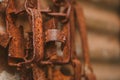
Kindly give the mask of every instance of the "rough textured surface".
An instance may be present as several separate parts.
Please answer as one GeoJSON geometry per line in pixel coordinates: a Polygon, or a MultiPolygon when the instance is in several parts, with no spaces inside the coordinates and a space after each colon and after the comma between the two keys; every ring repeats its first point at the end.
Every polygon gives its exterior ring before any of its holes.
{"type": "Polygon", "coordinates": [[[34,52],[32,52],[36,54],[36,57],[37,61],[41,60],[42,59],[43,59],[44,54],[43,56],[44,52],[44,39],[43,32],[43,28],[42,23],[43,25],[42,16],[40,12],[37,11],[39,10],[33,10],[33,17],[32,15],[33,20],[32,25],[33,23],[32,29],[33,27],[32,31],[33,29],[33,42],[34,52]]]}
{"type": "Polygon", "coordinates": [[[10,40],[10,38],[8,34],[3,34],[1,35],[0,33],[0,45],[4,47],[5,49],[7,47],[10,40]]]}

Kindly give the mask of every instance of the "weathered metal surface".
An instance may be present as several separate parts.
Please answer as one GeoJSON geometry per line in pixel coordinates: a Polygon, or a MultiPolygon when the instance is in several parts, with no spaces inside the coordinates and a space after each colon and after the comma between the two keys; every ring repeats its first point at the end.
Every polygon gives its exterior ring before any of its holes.
{"type": "Polygon", "coordinates": [[[32,28],[33,27],[32,29],[33,33],[33,44],[34,50],[33,48],[35,55],[36,53],[36,59],[39,59],[37,61],[41,60],[42,58],[43,60],[44,48],[44,41],[43,32],[42,21],[42,17],[40,12],[36,10],[33,10],[33,16],[32,17],[34,22],[32,22],[33,24],[32,28]]]}
{"type": "Polygon", "coordinates": [[[13,13],[16,11],[14,4],[14,0],[9,0],[9,1],[6,11],[6,21],[7,25],[6,23],[7,27],[7,33],[11,36],[11,40],[9,44],[9,51],[8,49],[9,53],[8,56],[10,57],[7,59],[12,59],[7,62],[9,63],[7,64],[11,65],[15,65],[15,63],[13,62],[16,62],[16,66],[17,65],[17,61],[14,61],[12,60],[16,60],[12,58],[14,58],[23,59],[24,55],[24,43],[23,42],[24,38],[22,34],[24,33],[22,32],[21,32],[20,28],[16,27],[15,25],[15,21],[13,17],[11,16],[16,14],[13,13]]]}
{"type": "Polygon", "coordinates": [[[23,1],[25,6],[21,8],[16,8],[14,1],[15,0],[9,0],[7,4],[8,4],[6,10],[6,16],[7,32],[3,38],[0,34],[0,45],[4,47],[6,47],[9,43],[8,54],[8,64],[11,66],[15,66],[21,73],[21,80],[79,80],[83,77],[87,80],[95,80],[95,77],[91,66],[88,52],[89,52],[86,33],[85,25],[84,16],[81,8],[80,11],[81,14],[78,14],[78,5],[74,4],[74,0],[51,0],[52,6],[52,8],[49,4],[48,7],[50,9],[42,9],[41,6],[41,0],[27,0],[23,1]],[[82,63],[78,60],[75,49],[75,38],[74,40],[75,32],[75,26],[78,21],[79,27],[79,31],[81,35],[84,59],[85,63],[84,68],[82,68],[82,63]],[[25,32],[23,26],[17,27],[15,23],[17,17],[21,12],[23,13],[19,15],[23,15],[25,14],[28,16],[30,25],[32,31],[25,33],[27,34],[26,39],[24,34],[25,32]],[[60,66],[62,69],[62,66],[68,64],[72,66],[73,71],[73,75],[65,75],[60,69],[56,69],[57,66],[60,66]],[[27,76],[27,74],[29,75],[31,76],[27,76]],[[5,41],[2,40],[6,39],[5,40],[5,41]]]}
{"type": "Polygon", "coordinates": [[[64,34],[61,33],[60,30],[56,29],[50,29],[45,32],[46,36],[46,40],[45,38],[46,42],[53,41],[57,41],[65,43],[63,42],[65,42],[65,38],[64,34]]]}
{"type": "Polygon", "coordinates": [[[32,71],[33,69],[33,74],[34,78],[33,76],[34,80],[47,80],[45,74],[45,70],[44,72],[43,68],[40,67],[35,64],[34,63],[33,67],[32,71]]]}
{"type": "Polygon", "coordinates": [[[4,47],[5,48],[6,48],[10,40],[10,38],[8,34],[0,34],[0,45],[4,47]]]}

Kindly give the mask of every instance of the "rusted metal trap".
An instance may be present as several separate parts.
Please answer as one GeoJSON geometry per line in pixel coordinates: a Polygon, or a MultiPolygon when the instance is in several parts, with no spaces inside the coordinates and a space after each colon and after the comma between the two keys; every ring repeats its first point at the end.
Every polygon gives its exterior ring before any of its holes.
{"type": "Polygon", "coordinates": [[[5,49],[8,45],[8,62],[9,66],[13,66],[17,68],[16,69],[20,71],[21,75],[21,80],[80,80],[83,78],[86,80],[95,80],[95,76],[93,73],[93,71],[91,66],[88,52],[88,48],[86,32],[84,17],[81,7],[73,0],[10,0],[6,0],[2,2],[0,2],[6,4],[7,6],[3,5],[2,9],[5,11],[6,15],[6,33],[2,34],[0,34],[0,45],[4,47],[5,49]],[[82,41],[84,64],[81,63],[76,54],[75,47],[74,42],[75,44],[75,27],[77,23],[80,26],[78,27],[81,37],[82,41]],[[31,30],[27,33],[24,29],[27,27],[20,24],[18,28],[16,25],[16,20],[20,18],[19,17],[17,17],[21,15],[25,15],[30,25],[31,30]],[[43,2],[44,2],[51,3],[47,5],[47,8],[44,8],[44,6],[43,2]],[[23,2],[20,4],[18,3],[23,2]],[[84,67],[81,66],[84,65],[84,67]]]}

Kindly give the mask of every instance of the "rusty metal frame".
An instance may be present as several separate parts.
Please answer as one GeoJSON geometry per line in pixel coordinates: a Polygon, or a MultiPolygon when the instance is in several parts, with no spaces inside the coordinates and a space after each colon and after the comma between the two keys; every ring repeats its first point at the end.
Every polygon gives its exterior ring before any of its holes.
{"type": "Polygon", "coordinates": [[[42,10],[40,6],[40,0],[25,0],[25,7],[26,8],[21,11],[16,9],[15,5],[14,0],[9,0],[7,4],[6,13],[6,19],[7,33],[3,34],[0,34],[0,45],[6,48],[8,46],[9,46],[8,51],[8,64],[11,66],[16,66],[19,71],[20,69],[21,73],[21,80],[48,80],[53,80],[54,70],[56,65],[62,66],[68,64],[72,65],[74,72],[74,74],[69,76],[70,80],[79,80],[83,77],[87,80],[96,80],[95,76],[92,69],[89,57],[89,50],[87,40],[87,35],[84,16],[82,11],[81,6],[76,3],[75,4],[75,0],[51,0],[53,3],[53,9],[48,9],[42,10]],[[82,72],[82,64],[79,59],[78,61],[77,55],[75,49],[75,43],[74,45],[75,40],[74,35],[75,37],[75,26],[76,22],[74,21],[77,21],[79,26],[79,32],[81,35],[82,44],[84,61],[84,67],[82,72]],[[15,22],[16,17],[21,13],[26,14],[29,16],[30,22],[33,31],[28,33],[27,39],[24,38],[24,31],[23,26],[16,27],[15,22]],[[62,57],[58,55],[56,42],[60,42],[61,43],[60,48],[63,54],[62,57]],[[43,21],[43,15],[44,15],[49,18],[47,19],[45,20],[47,21],[43,21]],[[27,76],[27,74],[31,75],[33,73],[32,77],[27,76]],[[63,11],[60,10],[61,7],[64,7],[63,11]],[[62,25],[57,25],[60,23],[62,25]],[[48,72],[47,76],[46,72],[48,72]]]}

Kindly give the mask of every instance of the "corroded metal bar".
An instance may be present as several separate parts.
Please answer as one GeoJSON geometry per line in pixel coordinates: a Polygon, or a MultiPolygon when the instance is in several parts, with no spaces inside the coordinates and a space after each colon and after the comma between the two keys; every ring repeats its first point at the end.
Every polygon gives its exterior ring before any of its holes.
{"type": "Polygon", "coordinates": [[[16,11],[15,8],[14,4],[14,0],[9,0],[9,1],[6,11],[6,16],[7,30],[8,33],[11,37],[12,38],[9,45],[9,57],[18,58],[23,58],[24,56],[24,48],[23,41],[23,37],[19,28],[15,26],[14,21],[14,20],[11,14],[12,14],[16,11]]]}
{"type": "Polygon", "coordinates": [[[33,71],[33,77],[34,75],[33,79],[36,80],[47,80],[44,72],[43,68],[38,66],[35,64],[34,64],[32,69],[33,71]]]}
{"type": "Polygon", "coordinates": [[[80,15],[76,17],[78,22],[79,28],[78,26],[81,37],[82,42],[83,54],[84,59],[85,63],[85,65],[84,72],[86,78],[87,76],[87,80],[96,80],[95,76],[93,72],[93,70],[91,66],[89,54],[88,42],[87,39],[88,41],[87,36],[87,31],[86,33],[87,29],[86,31],[85,19],[84,16],[83,11],[80,5],[76,4],[75,8],[76,14],[76,15],[80,15]]]}
{"type": "Polygon", "coordinates": [[[77,59],[73,59],[72,61],[72,65],[74,69],[74,77],[73,75],[74,80],[81,80],[81,75],[82,67],[80,61],[77,59]]]}
{"type": "Polygon", "coordinates": [[[43,59],[44,55],[44,43],[43,30],[42,21],[42,17],[40,12],[36,10],[33,10],[33,17],[32,15],[33,23],[32,21],[33,25],[32,27],[33,35],[33,46],[34,50],[33,48],[35,55],[36,53],[36,60],[38,61],[42,59],[43,59]]]}

